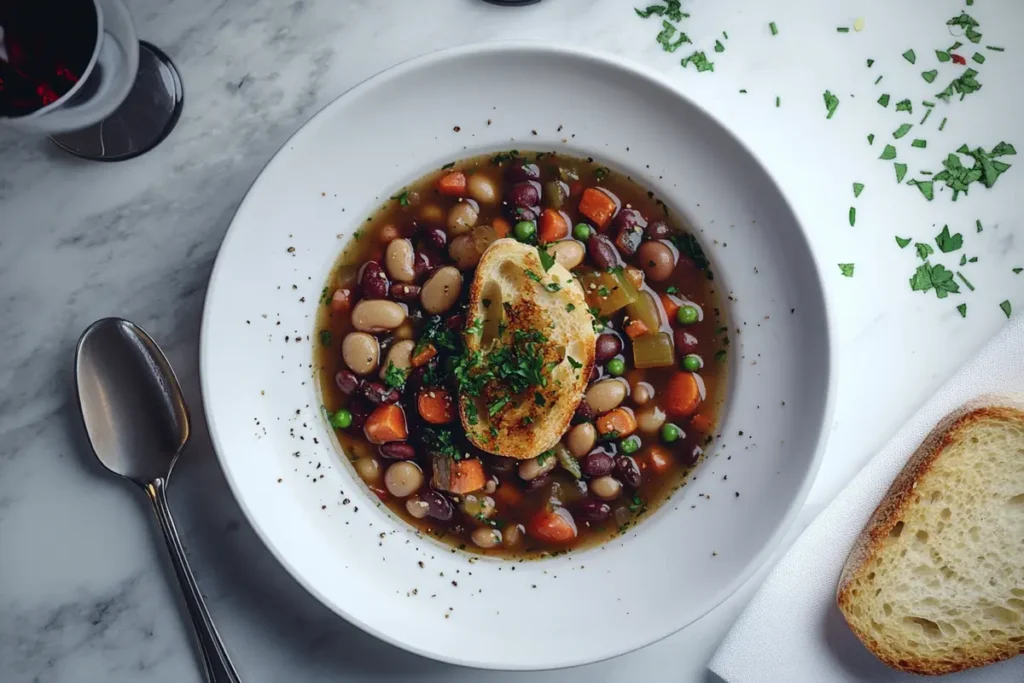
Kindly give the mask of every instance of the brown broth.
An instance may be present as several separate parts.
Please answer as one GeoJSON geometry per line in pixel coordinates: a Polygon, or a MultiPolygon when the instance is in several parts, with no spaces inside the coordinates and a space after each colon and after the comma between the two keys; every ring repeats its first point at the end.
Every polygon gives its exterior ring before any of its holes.
{"type": "MultiPolygon", "coordinates": [[[[698,373],[707,393],[699,409],[704,429],[677,421],[685,436],[668,445],[658,435],[639,434],[643,445],[632,455],[642,471],[643,483],[634,491],[624,487],[622,496],[609,503],[613,514],[604,522],[592,523],[576,520],[579,535],[568,545],[545,543],[522,533],[520,542],[513,547],[477,548],[469,534],[481,524],[456,507],[450,522],[413,518],[403,501],[389,494],[381,478],[368,486],[390,510],[425,534],[469,552],[519,558],[537,558],[599,544],[622,533],[658,508],[686,479],[715,433],[726,386],[727,325],[721,298],[706,268],[695,267],[694,260],[683,254],[669,279],[652,287],[645,282],[643,289],[660,295],[673,286],[679,296],[702,309],[703,318],[685,329],[697,338],[697,352],[705,363],[698,373]],[[669,469],[655,475],[649,459],[654,445],[670,449],[669,469]]],[[[455,169],[468,175],[483,174],[495,184],[501,198],[511,183],[503,179],[510,161],[506,157],[486,155],[459,161],[452,167],[429,173],[397,194],[363,224],[341,254],[328,278],[316,324],[318,339],[314,364],[324,407],[329,415],[350,405],[352,399],[337,387],[334,374],[346,368],[341,358],[342,339],[353,330],[349,312],[334,313],[329,301],[337,288],[358,289],[353,282],[357,268],[369,260],[382,262],[386,240],[397,235],[411,238],[419,251],[423,229],[446,226],[429,217],[432,205],[440,208],[442,218],[460,200],[440,194],[435,188],[439,178],[455,169]]],[[[584,495],[582,486],[567,470],[556,466],[543,485],[528,491],[516,473],[517,461],[487,454],[470,447],[467,452],[483,461],[486,471],[498,480],[496,526],[507,539],[514,524],[524,525],[555,496],[571,513],[584,495]]],[[[542,184],[558,174],[558,169],[572,169],[580,179],[568,181],[574,191],[561,208],[571,218],[570,229],[582,219],[576,207],[582,188],[601,186],[620,198],[622,207],[637,209],[648,221],[664,218],[675,232],[686,229],[659,199],[626,176],[610,170],[596,162],[554,154],[523,152],[532,163],[539,156],[542,184]]],[[[630,386],[638,379],[649,383],[655,392],[651,402],[658,402],[674,370],[665,367],[642,370],[632,367],[631,341],[620,333],[630,386]]],[[[391,462],[380,457],[360,428],[334,430],[343,450],[352,462],[360,458],[376,458],[383,472],[391,462]]],[[[478,225],[488,225],[508,213],[500,200],[495,206],[480,207],[478,225]]],[[[417,460],[424,472],[424,488],[430,487],[431,459],[419,448],[417,460]]],[[[408,413],[416,411],[415,395],[407,391],[400,401],[408,413]]],[[[613,456],[622,452],[618,440],[597,443],[613,456]]],[[[403,333],[418,338],[426,323],[415,320],[403,333]]],[[[464,290],[454,312],[465,304],[472,271],[464,272],[464,290]]],[[[663,330],[670,333],[680,325],[667,318],[659,302],[663,330]]],[[[461,433],[457,410],[452,429],[461,433]]],[[[577,273],[592,269],[587,258],[577,273]]],[[[410,423],[410,439],[415,439],[417,425],[410,423]]],[[[675,352],[675,369],[679,368],[682,354],[675,352]]],[[[603,363],[599,369],[601,378],[609,376],[603,363]]],[[[604,232],[614,239],[615,229],[611,226],[604,232]]],[[[367,379],[380,381],[375,370],[367,379]]],[[[623,404],[637,408],[628,397],[623,404]]],[[[382,362],[387,352],[382,348],[380,356],[382,362]]]]}

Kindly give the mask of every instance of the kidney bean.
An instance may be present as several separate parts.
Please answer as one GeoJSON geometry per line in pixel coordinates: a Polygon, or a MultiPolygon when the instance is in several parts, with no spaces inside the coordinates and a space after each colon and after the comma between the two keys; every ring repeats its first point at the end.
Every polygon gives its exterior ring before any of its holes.
{"type": "Polygon", "coordinates": [[[517,223],[521,221],[530,221],[537,222],[539,214],[534,208],[524,207],[517,207],[507,203],[504,205],[507,214],[513,223],[517,223]]]}
{"type": "Polygon", "coordinates": [[[631,208],[625,208],[616,215],[612,222],[612,227],[621,232],[621,231],[635,228],[639,228],[641,231],[647,226],[647,222],[638,210],[631,208]]]}
{"type": "Polygon", "coordinates": [[[367,382],[362,387],[362,392],[366,399],[375,405],[390,404],[397,403],[400,397],[398,390],[389,388],[378,382],[367,382]]]}
{"type": "Polygon", "coordinates": [[[648,239],[655,240],[668,239],[672,232],[667,223],[664,220],[658,219],[648,223],[645,229],[645,234],[648,239]]]}
{"type": "Polygon", "coordinates": [[[353,372],[346,370],[341,370],[335,374],[335,381],[340,391],[346,394],[350,394],[359,387],[360,381],[358,377],[353,372]]]}
{"type": "Polygon", "coordinates": [[[595,417],[595,413],[586,401],[581,401],[576,410],[574,417],[577,422],[583,422],[591,420],[595,417]]]}
{"type": "Polygon", "coordinates": [[[390,291],[391,298],[407,303],[416,303],[419,299],[421,290],[421,286],[399,283],[391,284],[390,291]]]}
{"type": "Polygon", "coordinates": [[[620,353],[623,347],[622,342],[617,335],[609,333],[603,333],[596,338],[595,362],[599,363],[603,363],[611,359],[620,353]]]}
{"type": "Polygon", "coordinates": [[[465,315],[461,313],[458,314],[454,314],[448,317],[446,321],[446,324],[449,329],[460,332],[465,325],[465,315]]]}
{"type": "Polygon", "coordinates": [[[445,231],[441,229],[433,228],[424,231],[423,236],[423,241],[430,247],[439,251],[445,250],[447,243],[447,235],[445,231]]]}
{"type": "Polygon", "coordinates": [[[367,261],[362,267],[359,273],[358,279],[360,292],[364,299],[383,299],[387,297],[390,283],[380,264],[374,261],[367,261]]]}
{"type": "Polygon", "coordinates": [[[684,452],[681,459],[684,466],[690,467],[696,465],[704,453],[703,449],[699,446],[695,446],[687,452],[684,452]]]}
{"type": "Polygon", "coordinates": [[[698,350],[698,339],[692,334],[682,329],[676,329],[674,332],[674,341],[677,352],[684,355],[694,353],[698,350]]]}
{"type": "Polygon", "coordinates": [[[637,226],[632,228],[625,228],[619,231],[615,239],[615,243],[621,253],[627,257],[636,253],[642,242],[643,232],[637,226]]]}
{"type": "Polygon", "coordinates": [[[348,407],[353,417],[352,429],[362,429],[367,418],[374,409],[374,405],[360,395],[355,395],[348,407]]]}
{"type": "Polygon", "coordinates": [[[439,521],[448,521],[452,518],[454,511],[454,507],[448,498],[434,489],[427,489],[419,494],[420,499],[425,502],[428,506],[427,516],[431,517],[439,521]]]}
{"type": "Polygon", "coordinates": [[[397,441],[381,444],[378,448],[379,452],[382,457],[393,460],[410,460],[416,457],[416,451],[414,447],[406,442],[397,441]]]}
{"type": "Polygon", "coordinates": [[[514,159],[506,169],[505,174],[507,180],[511,182],[517,182],[529,180],[538,180],[540,177],[540,168],[535,164],[529,163],[522,159],[514,159]]]}
{"type": "Polygon", "coordinates": [[[418,282],[422,282],[424,278],[428,277],[441,261],[440,257],[437,254],[427,250],[420,250],[415,253],[414,258],[414,281],[418,282]]]}
{"type": "Polygon", "coordinates": [[[631,456],[621,455],[615,457],[614,462],[614,468],[616,476],[625,484],[631,488],[638,488],[641,483],[641,474],[638,466],[636,462],[631,456]]]}
{"type": "Polygon", "coordinates": [[[614,462],[612,457],[607,453],[602,450],[595,450],[590,453],[581,460],[580,464],[582,472],[589,477],[597,477],[606,475],[611,473],[614,467],[614,462]]]}
{"type": "Polygon", "coordinates": [[[587,240],[587,253],[590,259],[598,269],[605,270],[613,268],[622,265],[622,262],[616,247],[608,237],[602,234],[594,234],[587,240]]]}
{"type": "Polygon", "coordinates": [[[540,201],[541,191],[539,183],[535,181],[523,181],[510,187],[505,196],[505,201],[512,206],[523,208],[537,207],[540,201]]]}
{"type": "Polygon", "coordinates": [[[550,480],[550,473],[544,473],[531,480],[525,481],[522,482],[524,488],[528,491],[535,491],[540,489],[547,485],[550,480]]]}
{"type": "Polygon", "coordinates": [[[611,514],[611,506],[607,503],[589,498],[583,500],[576,506],[575,517],[583,521],[594,523],[602,522],[609,518],[611,514]]]}

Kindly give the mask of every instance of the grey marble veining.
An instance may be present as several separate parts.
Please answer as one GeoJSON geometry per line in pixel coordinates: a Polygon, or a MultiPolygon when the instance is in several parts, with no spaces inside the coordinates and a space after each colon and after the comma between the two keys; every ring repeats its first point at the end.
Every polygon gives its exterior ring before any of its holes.
{"type": "MultiPolygon", "coordinates": [[[[113,314],[141,323],[164,348],[182,381],[193,414],[194,436],[169,487],[172,507],[210,608],[246,681],[485,680],[515,681],[632,680],[639,673],[660,680],[703,680],[703,664],[743,600],[700,621],[710,636],[687,630],[637,653],[570,673],[484,674],[431,662],[391,647],[346,624],[309,596],[276,563],[246,523],[226,486],[206,434],[198,386],[198,333],[205,287],[219,244],[236,207],[267,160],[316,110],[361,80],[392,64],[441,47],[506,38],[529,38],[596,47],[681,73],[652,40],[652,24],[637,21],[620,0],[549,0],[527,9],[500,9],[475,0],[169,0],[128,0],[142,37],[162,47],[178,63],[185,85],[185,109],[175,132],[153,152],[120,164],[94,164],[67,157],[46,142],[0,130],[0,683],[187,683],[200,680],[187,629],[145,502],[138,492],[101,472],[84,455],[71,382],[72,351],[79,333],[94,319],[113,314]]],[[[888,367],[909,385],[875,407],[837,413],[836,434],[882,415],[891,427],[999,324],[995,314],[948,342],[946,349],[898,355],[888,367]],[[885,413],[886,401],[901,405],[885,413]]],[[[760,53],[753,51],[735,58],[741,69],[709,78],[683,75],[687,90],[741,130],[762,156],[782,153],[786,133],[757,134],[750,109],[735,105],[736,89],[765,79],[760,53]]],[[[947,325],[908,299],[887,300],[867,311],[846,293],[839,295],[845,343],[877,352],[904,333],[900,324],[947,325]]],[[[794,3],[789,25],[782,10],[768,18],[754,2],[729,7],[696,0],[691,37],[705,42],[726,27],[757,26],[777,17],[784,30],[795,30],[802,14],[831,26],[836,22],[819,3],[794,3]]],[[[1018,251],[1011,197],[1001,194],[1003,229],[982,252],[1007,267],[1018,251]]],[[[887,435],[844,438],[840,455],[856,464],[887,435]]],[[[809,168],[802,208],[820,203],[826,175],[809,168]]],[[[817,242],[830,262],[843,259],[855,248],[834,236],[817,242]]],[[[806,108],[821,123],[819,88],[806,108]]],[[[843,369],[853,385],[858,366],[843,369]]],[[[786,106],[798,98],[784,92],[786,106]]]]}

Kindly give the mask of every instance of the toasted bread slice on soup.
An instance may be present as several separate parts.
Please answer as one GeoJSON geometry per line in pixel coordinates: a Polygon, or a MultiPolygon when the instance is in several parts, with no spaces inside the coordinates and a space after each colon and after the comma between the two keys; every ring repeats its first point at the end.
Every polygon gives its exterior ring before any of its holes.
{"type": "Polygon", "coordinates": [[[485,452],[521,459],[531,458],[557,445],[582,397],[594,364],[596,336],[582,287],[569,271],[544,254],[543,260],[538,249],[510,239],[498,239],[483,254],[471,286],[467,322],[466,344],[471,358],[469,374],[477,378],[476,386],[463,384],[460,405],[460,418],[470,441],[485,452]]]}
{"type": "Polygon", "coordinates": [[[1024,653],[1024,393],[982,397],[947,417],[934,428],[893,483],[857,541],[842,572],[838,590],[838,604],[852,630],[872,653],[891,667],[918,674],[944,674],[994,662],[1024,653]]]}

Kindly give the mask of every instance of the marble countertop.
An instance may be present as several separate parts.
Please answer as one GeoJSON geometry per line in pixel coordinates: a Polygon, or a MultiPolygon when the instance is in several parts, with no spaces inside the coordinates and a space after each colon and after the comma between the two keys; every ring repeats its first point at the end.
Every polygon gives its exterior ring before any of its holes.
{"type": "Polygon", "coordinates": [[[927,138],[928,148],[908,151],[912,170],[938,168],[945,155],[963,144],[1024,143],[1016,70],[1024,66],[1012,40],[1024,30],[1024,9],[1011,0],[986,0],[970,10],[982,24],[983,44],[1007,45],[977,68],[984,88],[963,101],[940,103],[927,125],[918,124],[922,100],[939,90],[924,83],[919,72],[940,67],[940,79],[952,78],[946,65],[934,64],[933,49],[953,42],[945,21],[964,9],[963,2],[891,3],[865,0],[850,7],[804,0],[798,2],[687,2],[685,28],[695,44],[709,50],[724,29],[725,53],[711,52],[714,74],[682,69],[654,40],[660,20],[642,21],[620,0],[548,0],[527,9],[501,9],[474,0],[129,0],[141,35],[172,55],[184,76],[186,103],[178,128],[160,147],[132,162],[96,165],[66,157],[44,141],[0,129],[0,680],[13,683],[121,682],[187,683],[201,680],[161,545],[141,494],[99,471],[82,446],[71,375],[73,343],[91,321],[112,314],[138,321],[164,346],[184,385],[194,416],[194,440],[180,461],[171,487],[170,500],[197,576],[245,681],[426,681],[712,680],[704,668],[716,646],[761,579],[763,571],[717,610],[690,627],[641,651],[585,668],[585,672],[479,673],[415,657],[371,638],[319,606],[272,560],[234,504],[208,441],[198,388],[198,329],[207,278],[226,227],[249,185],[275,150],[319,108],[370,74],[443,46],[516,37],[595,47],[645,63],[674,82],[736,131],[776,174],[810,232],[815,251],[826,268],[840,352],[836,368],[840,387],[829,452],[795,535],[934,390],[1006,322],[998,302],[1024,310],[1023,170],[1010,169],[992,190],[977,186],[954,204],[944,191],[933,202],[894,182],[892,162],[877,161],[882,148],[903,121],[916,124],[912,137],[927,138]],[[931,242],[944,224],[963,234],[965,250],[938,260],[952,268],[962,270],[977,289],[941,300],[906,285],[919,262],[910,248],[898,249],[894,235],[931,242]],[[878,106],[880,93],[914,99],[913,117],[878,106]],[[826,88],[841,98],[836,115],[827,121],[822,96],[826,88]],[[834,28],[866,18],[865,31],[840,34],[834,28]],[[854,278],[841,277],[836,263],[856,263],[854,278]],[[918,65],[911,67],[899,56],[916,47],[918,65]],[[854,201],[851,185],[865,183],[866,190],[854,201]],[[848,208],[857,206],[856,227],[848,225],[848,208]],[[954,268],[960,253],[979,258],[954,268]],[[968,303],[968,318],[961,319],[955,304],[968,303]]]}

